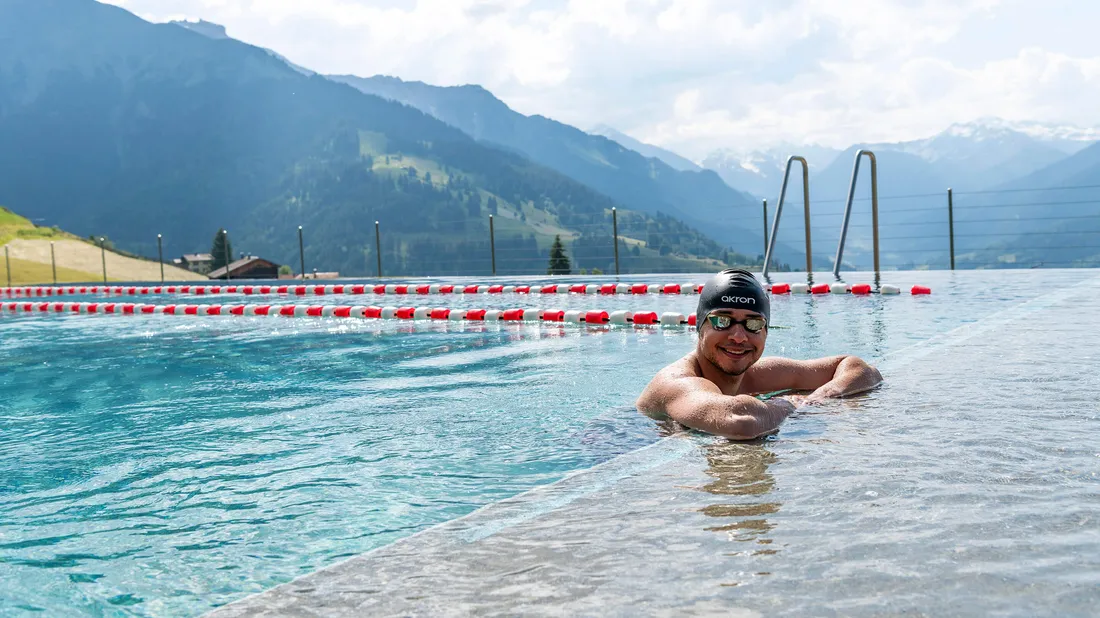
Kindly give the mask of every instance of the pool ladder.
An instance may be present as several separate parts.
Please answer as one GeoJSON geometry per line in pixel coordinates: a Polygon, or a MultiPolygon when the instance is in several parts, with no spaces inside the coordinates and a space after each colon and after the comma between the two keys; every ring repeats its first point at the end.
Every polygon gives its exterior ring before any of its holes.
{"type": "Polygon", "coordinates": [[[767,278],[774,246],[778,233],[779,225],[788,185],[789,177],[793,163],[797,161],[801,164],[802,170],[805,229],[806,262],[808,276],[812,276],[812,251],[810,217],[810,206],[808,168],[808,164],[805,158],[801,156],[789,156],[787,162],[775,215],[772,225],[772,232],[766,249],[762,274],[765,279],[767,278]]]}
{"type": "MultiPolygon", "coordinates": [[[[833,269],[834,276],[839,279],[843,253],[853,204],[860,165],[864,155],[870,160],[871,172],[873,244],[874,272],[877,278],[880,271],[880,261],[878,220],[877,161],[873,151],[862,149],[856,152],[844,214],[842,227],[833,269]]],[[[797,160],[802,166],[806,256],[806,268],[807,276],[813,278],[808,168],[808,164],[805,158],[800,156],[790,156],[787,161],[771,234],[768,239],[762,274],[764,278],[768,277],[770,261],[778,233],[780,220],[792,166],[797,160]]]]}
{"type": "Polygon", "coordinates": [[[873,247],[874,271],[877,275],[880,271],[879,247],[878,212],[877,170],[877,161],[874,153],[868,150],[861,149],[856,153],[844,215],[841,233],[834,264],[833,275],[839,279],[842,261],[842,257],[853,203],[860,164],[863,156],[867,156],[870,161],[871,177],[872,208],[873,247]]]}

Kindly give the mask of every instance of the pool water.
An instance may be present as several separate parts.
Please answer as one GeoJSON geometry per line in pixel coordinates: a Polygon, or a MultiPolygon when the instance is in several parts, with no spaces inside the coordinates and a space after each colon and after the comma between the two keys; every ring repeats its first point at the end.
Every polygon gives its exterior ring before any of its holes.
{"type": "MultiPolygon", "coordinates": [[[[41,315],[0,317],[0,582],[0,614],[197,615],[580,471],[662,442],[668,431],[632,410],[633,400],[655,372],[693,347],[691,329],[396,322],[305,318],[41,315]]],[[[854,412],[792,417],[776,437],[749,446],[698,436],[690,438],[715,459],[714,469],[764,466],[752,494],[760,504],[779,504],[797,530],[788,543],[805,544],[848,576],[869,569],[867,547],[889,556],[891,546],[913,550],[901,537],[924,508],[950,520],[955,545],[984,547],[968,565],[977,570],[995,552],[1023,550],[988,537],[990,526],[1017,526],[1035,547],[1058,547],[1057,558],[1040,551],[1015,575],[1035,592],[1015,609],[1048,592],[1049,580],[1068,590],[1066,611],[1095,600],[1100,577],[1097,505],[1097,404],[1073,385],[1095,382],[1096,346],[1095,271],[885,273],[886,283],[931,285],[932,297],[775,297],[772,323],[766,353],[801,358],[852,352],[882,365],[888,385],[854,412]],[[1026,372],[1010,386],[997,382],[981,364],[1022,352],[1018,363],[1076,360],[1060,371],[1026,372]],[[921,493],[860,488],[884,473],[883,444],[904,464],[887,471],[897,489],[919,474],[921,493]],[[930,402],[966,401],[968,413],[936,418],[930,402]],[[1043,342],[1044,319],[1058,315],[1057,348],[1043,342]],[[1054,398],[1066,401],[1036,422],[1026,411],[1054,398]],[[1011,482],[1016,478],[1035,484],[1025,503],[1011,482]],[[987,508],[959,507],[978,493],[987,508]],[[985,357],[972,352],[980,346],[1003,345],[985,357]],[[799,500],[782,494],[802,486],[799,500]],[[968,478],[967,494],[952,480],[968,478]],[[932,413],[937,423],[914,422],[932,413]],[[947,345],[962,336],[971,344],[947,345]]],[[[425,305],[628,309],[693,312],[695,297],[433,296],[425,305]]],[[[816,576],[794,563],[779,563],[741,597],[768,611],[767,590],[816,576]]],[[[592,546],[643,547],[582,526],[592,546]]],[[[707,564],[709,554],[688,551],[665,567],[707,564]]],[[[639,494],[672,495],[681,480],[639,488],[639,494]]],[[[867,602],[834,611],[875,614],[891,606],[867,602]]],[[[313,303],[351,304],[338,297],[318,297],[313,303]]],[[[841,592],[816,586],[819,601],[841,592]]],[[[852,579],[874,590],[875,576],[852,579]]]]}

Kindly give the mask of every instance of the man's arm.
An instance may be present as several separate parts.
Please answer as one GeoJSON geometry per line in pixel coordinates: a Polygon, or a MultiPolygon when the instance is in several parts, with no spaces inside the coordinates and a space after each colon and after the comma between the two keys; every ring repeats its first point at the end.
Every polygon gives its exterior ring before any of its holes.
{"type": "MultiPolygon", "coordinates": [[[[656,398],[644,398],[651,402],[655,399],[664,402],[664,411],[670,418],[687,427],[736,440],[750,440],[774,432],[795,408],[791,403],[781,398],[776,398],[764,403],[749,395],[726,396],[709,380],[696,377],[680,377],[667,380],[660,388],[656,398]]],[[[640,400],[641,407],[653,405],[640,400]]]]}
{"type": "Polygon", "coordinates": [[[806,398],[806,403],[814,403],[829,398],[839,398],[846,397],[871,390],[882,383],[882,377],[879,371],[858,357],[848,356],[843,358],[837,366],[833,378],[818,388],[806,398]]]}
{"type": "Polygon", "coordinates": [[[881,384],[882,377],[878,370],[856,356],[835,356],[805,361],[774,357],[761,360],[747,372],[741,388],[745,392],[767,392],[787,389],[813,392],[807,398],[806,403],[820,402],[825,399],[844,397],[867,391],[881,384]]]}

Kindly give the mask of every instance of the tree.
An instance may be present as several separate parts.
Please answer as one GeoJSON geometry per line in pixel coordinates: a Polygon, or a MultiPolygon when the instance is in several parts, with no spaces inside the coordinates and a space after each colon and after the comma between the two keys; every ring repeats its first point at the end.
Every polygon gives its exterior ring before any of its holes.
{"type": "Polygon", "coordinates": [[[293,271],[289,265],[281,265],[278,270],[278,275],[292,275],[293,271]]]}
{"type": "Polygon", "coordinates": [[[567,275],[571,273],[571,265],[568,257],[566,256],[564,248],[559,235],[556,235],[554,242],[550,250],[549,264],[547,274],[552,275],[567,275]]]}
{"type": "Polygon", "coordinates": [[[232,247],[227,235],[227,231],[223,229],[217,232],[214,238],[211,249],[212,263],[211,269],[213,270],[227,266],[226,259],[228,255],[231,260],[232,252],[232,247]]]}

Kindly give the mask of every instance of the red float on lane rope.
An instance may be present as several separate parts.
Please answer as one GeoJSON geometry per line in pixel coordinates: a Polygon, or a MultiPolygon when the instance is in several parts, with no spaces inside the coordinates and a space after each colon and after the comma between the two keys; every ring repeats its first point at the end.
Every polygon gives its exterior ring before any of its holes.
{"type": "Polygon", "coordinates": [[[543,312],[541,317],[543,321],[556,322],[563,322],[565,312],[561,310],[548,310],[543,312]]]}
{"type": "Polygon", "coordinates": [[[587,311],[584,316],[584,322],[589,323],[597,323],[601,324],[609,322],[609,314],[605,311],[587,311]]]}

